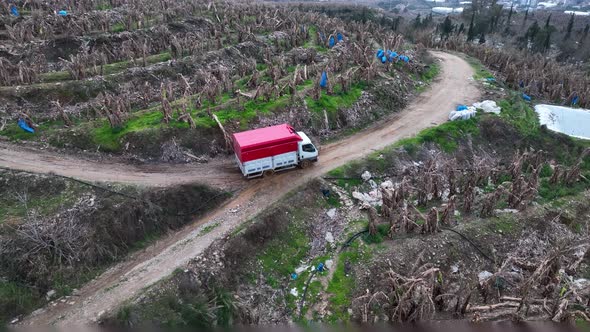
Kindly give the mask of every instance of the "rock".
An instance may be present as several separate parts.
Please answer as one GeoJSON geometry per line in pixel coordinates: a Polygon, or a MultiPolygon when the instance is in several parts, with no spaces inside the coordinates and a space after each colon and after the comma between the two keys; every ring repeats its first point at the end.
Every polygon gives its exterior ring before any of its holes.
{"type": "Polygon", "coordinates": [[[297,274],[301,274],[304,271],[310,267],[308,266],[303,266],[296,268],[295,271],[297,274]]]}
{"type": "Polygon", "coordinates": [[[388,189],[389,189],[393,188],[393,184],[392,181],[388,180],[381,183],[381,188],[388,189]]]}
{"type": "Polygon", "coordinates": [[[331,270],[333,266],[334,263],[333,260],[329,259],[330,260],[326,260],[325,265],[328,270],[331,270]]]}
{"type": "Polygon", "coordinates": [[[48,301],[55,297],[56,293],[56,291],[55,290],[51,290],[46,293],[46,298],[48,301]]]}
{"type": "Polygon", "coordinates": [[[370,172],[368,171],[366,171],[362,173],[361,177],[364,181],[368,181],[372,176],[370,172]]]}
{"type": "Polygon", "coordinates": [[[332,233],[331,232],[327,232],[325,236],[325,240],[329,243],[334,243],[334,238],[332,233]]]}
{"type": "Polygon", "coordinates": [[[491,272],[487,271],[483,271],[478,274],[478,278],[481,285],[482,284],[488,279],[494,275],[491,272]]]}
{"type": "Polygon", "coordinates": [[[334,208],[331,209],[326,212],[326,213],[329,218],[332,219],[335,217],[336,213],[336,209],[334,208]]]}

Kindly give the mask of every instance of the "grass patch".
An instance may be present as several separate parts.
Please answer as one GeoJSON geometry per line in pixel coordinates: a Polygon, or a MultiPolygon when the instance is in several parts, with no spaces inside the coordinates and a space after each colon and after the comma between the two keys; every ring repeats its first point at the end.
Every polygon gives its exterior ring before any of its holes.
{"type": "Polygon", "coordinates": [[[339,254],[338,261],[336,268],[326,290],[330,295],[330,310],[333,314],[327,318],[328,322],[333,323],[341,322],[350,320],[350,316],[347,309],[351,307],[352,295],[356,285],[354,277],[350,273],[349,268],[354,265],[362,261],[368,261],[370,257],[369,253],[363,250],[359,241],[355,241],[347,250],[339,254]]]}
{"type": "Polygon", "coordinates": [[[199,236],[204,235],[209,233],[214,229],[220,225],[220,224],[221,223],[217,222],[206,226],[202,228],[199,234],[199,236]]]}
{"type": "Polygon", "coordinates": [[[36,290],[19,285],[15,283],[0,280],[0,325],[7,323],[14,317],[31,312],[35,308],[39,306],[42,302],[40,295],[36,290]]]}
{"type": "Polygon", "coordinates": [[[360,97],[362,92],[366,85],[363,83],[356,83],[346,92],[342,91],[339,86],[336,87],[333,95],[329,95],[323,92],[320,98],[317,101],[310,97],[305,98],[308,107],[312,112],[319,113],[323,112],[325,110],[330,113],[334,113],[340,109],[352,106],[360,97]]]}
{"type": "MultiPolygon", "coordinates": [[[[142,57],[134,60],[136,61],[130,60],[122,61],[104,65],[103,68],[103,74],[108,75],[120,72],[130,68],[142,66],[143,62],[142,57]]],[[[40,76],[41,82],[46,83],[62,81],[68,80],[72,80],[71,74],[67,71],[58,71],[56,72],[52,72],[42,73],[40,76]]],[[[167,61],[171,59],[171,56],[169,52],[163,52],[163,53],[152,55],[146,57],[146,65],[150,65],[153,64],[167,61]]]]}
{"type": "Polygon", "coordinates": [[[494,75],[490,72],[487,69],[479,60],[473,57],[467,57],[466,60],[472,67],[474,69],[475,73],[472,77],[476,80],[486,80],[489,78],[494,78],[494,75]]]}

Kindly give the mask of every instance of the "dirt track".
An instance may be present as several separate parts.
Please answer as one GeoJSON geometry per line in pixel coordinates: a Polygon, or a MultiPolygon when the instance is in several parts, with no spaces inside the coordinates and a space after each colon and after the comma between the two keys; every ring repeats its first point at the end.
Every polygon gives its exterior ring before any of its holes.
{"type": "Polygon", "coordinates": [[[476,101],[480,93],[472,80],[473,70],[463,59],[447,53],[433,52],[435,56],[441,59],[441,73],[430,89],[423,93],[406,109],[348,138],[322,147],[320,153],[320,161],[309,169],[291,171],[260,179],[247,182],[243,180],[232,160],[228,159],[198,166],[152,166],[148,168],[110,163],[94,163],[25,150],[15,152],[8,146],[0,145],[0,166],[36,172],[50,172],[93,181],[112,181],[160,186],[178,183],[200,181],[219,186],[244,188],[237,196],[224,206],[179,231],[169,235],[142,251],[130,256],[127,260],[117,265],[86,285],[72,299],[76,303],[72,305],[60,303],[37,312],[25,319],[24,324],[43,325],[55,323],[61,325],[78,325],[93,322],[102,314],[115,309],[125,301],[139,294],[143,288],[167,276],[199,254],[213,242],[241,223],[275,202],[288,192],[338,166],[382,148],[402,138],[410,136],[427,127],[446,121],[449,111],[458,104],[476,101]],[[221,223],[209,233],[199,236],[200,225],[217,222],[221,223]]]}

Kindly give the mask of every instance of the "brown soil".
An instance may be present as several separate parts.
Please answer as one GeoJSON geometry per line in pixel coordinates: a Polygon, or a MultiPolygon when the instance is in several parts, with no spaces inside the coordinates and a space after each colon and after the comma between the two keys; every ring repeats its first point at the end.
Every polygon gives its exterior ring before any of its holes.
{"type": "Polygon", "coordinates": [[[435,57],[441,59],[441,74],[429,90],[423,93],[403,111],[387,118],[354,135],[340,141],[321,147],[319,163],[308,169],[291,171],[260,179],[248,181],[241,179],[241,175],[231,158],[219,159],[203,165],[158,165],[134,166],[108,162],[94,162],[23,149],[18,150],[8,145],[0,144],[0,166],[35,172],[54,173],[92,181],[112,181],[151,186],[162,186],[196,181],[227,188],[244,188],[229,203],[177,232],[163,238],[144,250],[136,253],[89,283],[76,294],[75,304],[59,303],[36,312],[25,320],[23,324],[42,325],[52,324],[69,325],[87,324],[95,321],[106,312],[114,310],[128,299],[140,293],[142,289],[167,276],[199,254],[215,240],[275,202],[285,194],[334,168],[387,146],[398,140],[415,134],[422,129],[445,121],[450,110],[460,103],[474,102],[480,96],[474,81],[469,79],[473,74],[472,68],[462,58],[446,53],[432,52],[435,57]],[[201,236],[199,225],[217,223],[221,224],[208,233],[201,236]]]}

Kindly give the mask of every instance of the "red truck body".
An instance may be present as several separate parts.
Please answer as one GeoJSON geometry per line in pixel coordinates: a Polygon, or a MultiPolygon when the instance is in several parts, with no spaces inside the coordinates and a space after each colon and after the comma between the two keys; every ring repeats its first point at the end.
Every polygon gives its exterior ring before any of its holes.
{"type": "Polygon", "coordinates": [[[302,139],[290,125],[283,124],[233,134],[233,144],[235,153],[238,159],[243,163],[254,160],[296,151],[298,148],[298,142],[302,139]]]}

